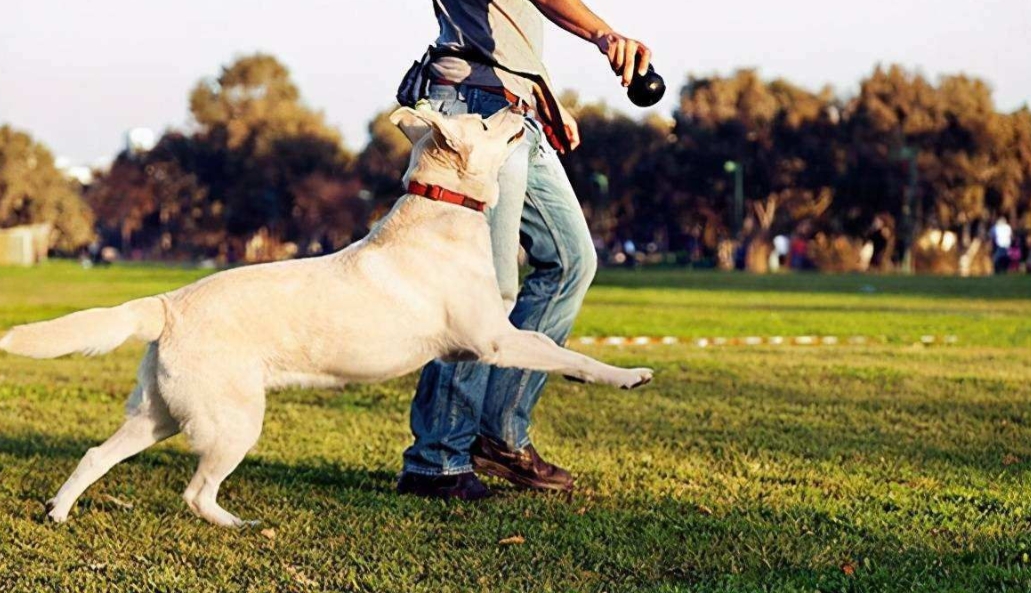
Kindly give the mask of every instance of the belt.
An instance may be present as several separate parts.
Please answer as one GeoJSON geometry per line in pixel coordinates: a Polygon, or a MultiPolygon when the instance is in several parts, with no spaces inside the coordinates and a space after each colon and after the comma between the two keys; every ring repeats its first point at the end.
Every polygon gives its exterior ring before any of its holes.
{"type": "Polygon", "coordinates": [[[522,98],[521,98],[502,86],[493,86],[479,85],[456,82],[441,78],[436,77],[430,82],[433,84],[449,86],[456,86],[463,85],[503,97],[510,103],[523,109],[526,114],[529,110],[522,98]]]}
{"type": "Polygon", "coordinates": [[[530,115],[540,124],[549,143],[553,147],[557,150],[562,150],[563,145],[559,138],[552,127],[540,119],[528,106],[524,100],[507,89],[500,86],[488,86],[463,83],[456,82],[441,78],[436,77],[431,80],[432,84],[436,84],[448,86],[456,86],[463,85],[503,97],[510,103],[517,108],[522,111],[523,115],[530,115]]]}

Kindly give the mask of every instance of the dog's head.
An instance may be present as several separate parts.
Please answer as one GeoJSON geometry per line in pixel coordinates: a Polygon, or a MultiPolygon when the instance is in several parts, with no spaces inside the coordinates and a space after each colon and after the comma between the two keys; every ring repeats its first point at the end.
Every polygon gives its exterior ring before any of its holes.
{"type": "Polygon", "coordinates": [[[517,145],[524,131],[524,117],[519,111],[504,109],[485,119],[477,115],[460,115],[446,116],[433,110],[402,107],[391,115],[391,121],[401,129],[413,144],[409,167],[403,179],[405,186],[411,181],[440,186],[484,202],[490,207],[496,205],[499,192],[498,177],[501,166],[517,145]]]}

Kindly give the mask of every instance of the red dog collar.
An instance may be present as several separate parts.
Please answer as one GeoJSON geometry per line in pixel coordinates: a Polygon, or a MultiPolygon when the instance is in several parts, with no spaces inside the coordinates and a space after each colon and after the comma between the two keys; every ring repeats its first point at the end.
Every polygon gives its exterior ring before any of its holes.
{"type": "Polygon", "coordinates": [[[463,194],[458,193],[439,186],[423,184],[412,180],[408,185],[407,191],[412,194],[419,195],[435,201],[440,201],[465,207],[482,213],[486,208],[486,204],[463,194]]]}

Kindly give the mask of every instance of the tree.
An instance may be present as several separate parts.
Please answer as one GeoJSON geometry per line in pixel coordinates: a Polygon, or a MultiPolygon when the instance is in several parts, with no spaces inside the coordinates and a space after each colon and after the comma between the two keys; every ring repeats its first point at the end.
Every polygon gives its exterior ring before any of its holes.
{"type": "Polygon", "coordinates": [[[93,237],[93,218],[92,214],[73,185],[55,166],[52,154],[46,147],[35,141],[27,134],[5,125],[0,127],[0,227],[39,223],[52,223],[55,230],[50,246],[65,252],[72,252],[90,242],[93,237]]]}
{"type": "MultiPolygon", "coordinates": [[[[212,197],[224,201],[226,229],[233,235],[246,236],[264,227],[281,240],[297,240],[300,229],[290,223],[296,204],[295,192],[311,176],[344,180],[349,174],[354,157],[343,149],[339,133],[325,123],[323,115],[304,105],[287,69],[272,56],[261,53],[241,58],[224,68],[219,78],[201,80],[190,95],[191,112],[200,128],[197,139],[209,149],[200,176],[208,184],[212,197]]],[[[341,200],[352,196],[338,194],[341,200]]]]}
{"type": "MultiPolygon", "coordinates": [[[[827,217],[844,167],[839,124],[841,108],[828,87],[815,94],[781,79],[764,82],[754,70],[741,70],[728,77],[689,78],[681,93],[681,104],[675,115],[674,142],[667,148],[672,157],[664,159],[658,177],[672,180],[671,187],[681,195],[674,207],[681,212],[688,212],[708,249],[714,249],[720,237],[746,242],[750,253],[767,252],[773,232],[791,232],[801,220],[813,218],[831,222],[827,217]],[[730,172],[742,177],[744,200],[739,221],[734,203],[735,182],[730,172]],[[742,229],[733,237],[733,229],[742,229]]],[[[766,257],[746,257],[746,265],[758,270],[766,268],[766,257]]]]}
{"type": "Polygon", "coordinates": [[[959,230],[963,248],[998,214],[1007,214],[1015,220],[1027,210],[1031,184],[1031,136],[1025,109],[1012,114],[999,114],[992,101],[990,88],[983,81],[962,75],[942,77],[936,87],[921,76],[895,66],[877,69],[862,82],[859,95],[847,106],[845,126],[850,145],[848,175],[843,181],[841,194],[847,207],[885,213],[899,220],[904,236],[912,231],[914,238],[927,229],[959,230]]]}
{"type": "Polygon", "coordinates": [[[193,138],[172,131],[164,135],[150,152],[139,154],[126,150],[118,156],[110,168],[87,192],[86,199],[98,216],[103,231],[113,231],[119,238],[122,251],[138,249],[164,255],[174,253],[192,256],[210,255],[226,238],[220,215],[221,203],[209,199],[209,192],[198,176],[197,165],[204,150],[193,138]]]}
{"type": "Polygon", "coordinates": [[[661,235],[666,234],[666,220],[661,215],[656,219],[655,201],[662,198],[655,191],[655,179],[646,173],[651,158],[665,142],[671,123],[660,118],[641,123],[603,103],[581,104],[575,94],[566,92],[561,100],[578,122],[582,143],[580,147],[563,158],[564,166],[588,217],[593,234],[607,244],[623,239],[654,240],[654,231],[661,235]]]}
{"type": "Polygon", "coordinates": [[[247,149],[247,153],[264,157],[270,153],[276,142],[284,138],[303,137],[323,140],[339,146],[341,139],[339,133],[326,125],[323,114],[312,110],[302,103],[299,90],[290,78],[288,69],[271,55],[259,53],[242,57],[223,69],[216,79],[204,79],[197,83],[190,96],[190,110],[195,120],[202,130],[209,133],[217,131],[224,133],[226,146],[233,150],[247,149]]]}
{"type": "Polygon", "coordinates": [[[401,179],[407,167],[411,150],[411,143],[397,127],[390,121],[389,116],[395,110],[391,108],[377,113],[368,125],[369,141],[357,158],[357,171],[365,188],[379,201],[393,201],[399,194],[401,179]]]}
{"type": "Polygon", "coordinates": [[[139,249],[164,255],[231,258],[244,252],[245,242],[260,232],[264,240],[338,248],[364,233],[365,203],[357,197],[360,189],[352,171],[353,157],[343,149],[339,133],[325,123],[323,115],[304,106],[286,68],[271,56],[258,54],[244,57],[224,68],[218,78],[201,80],[191,93],[190,106],[198,128],[192,135],[169,131],[148,153],[123,152],[90,191],[89,199],[109,229],[121,238],[123,250],[139,249]]]}
{"type": "Polygon", "coordinates": [[[994,167],[988,181],[986,200],[987,207],[995,212],[1006,214],[1014,221],[1024,216],[1023,227],[1031,232],[1031,111],[1025,106],[1018,111],[997,118],[997,134],[990,153],[994,167]]]}

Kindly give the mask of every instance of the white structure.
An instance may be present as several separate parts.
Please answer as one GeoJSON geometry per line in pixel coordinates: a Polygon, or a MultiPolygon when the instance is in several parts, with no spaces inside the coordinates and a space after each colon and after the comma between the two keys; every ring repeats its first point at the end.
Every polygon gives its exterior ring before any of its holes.
{"type": "Polygon", "coordinates": [[[42,261],[46,260],[52,225],[48,223],[29,225],[0,229],[0,265],[31,266],[42,261]]]}
{"type": "Polygon", "coordinates": [[[129,151],[135,154],[149,152],[156,144],[157,138],[156,134],[152,129],[144,127],[138,127],[130,130],[126,133],[126,146],[129,151]]]}
{"type": "Polygon", "coordinates": [[[70,159],[64,156],[55,158],[55,167],[65,176],[76,181],[85,186],[90,184],[94,179],[93,171],[90,167],[81,165],[73,165],[70,159]]]}

